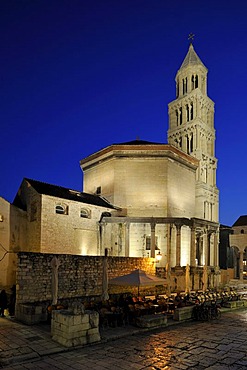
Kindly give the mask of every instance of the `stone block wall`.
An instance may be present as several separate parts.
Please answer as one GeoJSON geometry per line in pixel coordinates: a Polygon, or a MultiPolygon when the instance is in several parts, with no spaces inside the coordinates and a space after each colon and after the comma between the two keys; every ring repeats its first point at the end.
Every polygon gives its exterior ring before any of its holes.
{"type": "Polygon", "coordinates": [[[107,211],[110,213],[111,209],[104,208],[86,204],[70,200],[65,200],[50,196],[42,195],[42,220],[41,247],[40,251],[44,253],[61,253],[62,250],[69,254],[86,255],[98,255],[98,222],[100,220],[102,212],[107,211]],[[61,204],[67,207],[67,214],[55,214],[55,206],[61,204]],[[80,213],[81,209],[85,209],[90,214],[89,218],[80,217],[80,213]]]}
{"type": "MultiPolygon", "coordinates": [[[[62,302],[66,300],[72,301],[82,297],[99,297],[102,293],[103,267],[103,261],[104,257],[100,256],[55,255],[59,259],[58,278],[58,302],[62,302]]],[[[52,272],[51,261],[55,254],[30,253],[28,252],[19,252],[18,257],[16,282],[17,294],[16,298],[17,304],[45,302],[51,305],[52,293],[52,272]]],[[[126,274],[137,268],[142,269],[151,274],[155,274],[155,266],[153,258],[144,258],[108,257],[108,275],[109,279],[126,274]]],[[[131,287],[127,288],[112,286],[108,288],[110,293],[120,293],[124,291],[130,291],[131,287]]],[[[135,292],[137,288],[132,288],[135,292]]]]}
{"type": "Polygon", "coordinates": [[[57,342],[66,347],[73,347],[92,343],[100,341],[99,324],[99,313],[92,311],[87,311],[84,313],[75,313],[69,310],[63,310],[59,311],[53,311],[52,316],[51,327],[51,331],[52,339],[57,342]]]}

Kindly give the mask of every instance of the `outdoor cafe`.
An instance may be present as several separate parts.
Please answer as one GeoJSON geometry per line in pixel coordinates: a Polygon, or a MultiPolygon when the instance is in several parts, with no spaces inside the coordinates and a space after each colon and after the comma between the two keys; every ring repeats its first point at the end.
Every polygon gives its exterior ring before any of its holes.
{"type": "Polygon", "coordinates": [[[191,317],[194,306],[212,303],[217,301],[220,306],[226,302],[239,300],[240,296],[235,291],[218,293],[220,292],[209,291],[205,292],[201,291],[181,292],[177,292],[169,294],[140,295],[140,288],[147,287],[156,287],[161,286],[165,287],[166,280],[153,275],[149,275],[141,270],[135,270],[128,274],[117,277],[108,282],[109,286],[113,285],[117,285],[125,287],[136,287],[136,294],[127,292],[120,294],[111,295],[105,294],[103,299],[97,302],[87,302],[85,308],[95,310],[99,313],[100,328],[116,327],[130,325],[140,326],[146,321],[153,321],[154,325],[159,322],[163,322],[162,316],[168,319],[174,319],[175,313],[182,309],[188,308],[191,317]]]}

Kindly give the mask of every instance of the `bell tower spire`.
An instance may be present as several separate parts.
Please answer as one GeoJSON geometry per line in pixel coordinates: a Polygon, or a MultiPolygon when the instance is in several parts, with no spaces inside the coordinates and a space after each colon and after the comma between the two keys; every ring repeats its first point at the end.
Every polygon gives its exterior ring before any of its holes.
{"type": "Polygon", "coordinates": [[[211,221],[218,222],[219,193],[216,184],[216,178],[217,160],[215,157],[215,140],[214,117],[214,103],[207,95],[207,75],[208,71],[195,51],[192,42],[195,35],[191,34],[189,36],[190,43],[188,51],[183,62],[176,75],[176,99],[169,104],[169,116],[168,143],[177,147],[186,153],[198,159],[199,163],[196,176],[196,211],[195,217],[211,221]]]}

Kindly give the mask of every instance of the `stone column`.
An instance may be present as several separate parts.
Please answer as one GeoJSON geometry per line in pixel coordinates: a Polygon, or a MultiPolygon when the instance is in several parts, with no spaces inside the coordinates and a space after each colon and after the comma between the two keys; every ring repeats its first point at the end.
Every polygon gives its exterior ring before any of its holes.
{"type": "Polygon", "coordinates": [[[97,240],[97,254],[100,255],[101,255],[102,243],[102,227],[101,223],[98,223],[98,227],[97,240]]]}
{"type": "Polygon", "coordinates": [[[207,234],[207,238],[206,253],[206,260],[205,262],[206,266],[210,266],[210,260],[211,256],[210,251],[210,244],[211,236],[211,232],[208,231],[207,234]]]}
{"type": "Polygon", "coordinates": [[[182,148],[181,148],[186,154],[187,152],[187,142],[186,137],[184,134],[182,137],[182,148]]]}
{"type": "MultiPolygon", "coordinates": [[[[107,224],[105,223],[103,223],[102,226],[102,235],[101,254],[104,255],[104,251],[106,247],[107,232],[106,231],[107,224]]],[[[110,245],[111,250],[112,252],[112,245],[110,245]]]]}
{"type": "Polygon", "coordinates": [[[214,235],[214,258],[213,265],[218,267],[219,263],[218,258],[218,239],[217,232],[215,232],[214,235]]]}
{"type": "Polygon", "coordinates": [[[126,222],[125,225],[125,257],[129,257],[129,234],[130,226],[129,222],[126,222]]]}
{"type": "Polygon", "coordinates": [[[189,75],[188,78],[187,87],[188,85],[188,92],[189,94],[192,90],[192,85],[191,78],[192,80],[192,75],[189,75]]]}
{"type": "Polygon", "coordinates": [[[105,237],[105,228],[106,224],[104,223],[99,223],[99,255],[104,255],[104,251],[105,237]]]}
{"type": "Polygon", "coordinates": [[[244,253],[243,250],[240,250],[239,266],[239,271],[240,275],[239,278],[242,283],[243,281],[243,257],[244,253]]]}
{"type": "Polygon", "coordinates": [[[155,223],[152,223],[150,224],[151,228],[151,256],[149,257],[154,258],[155,258],[155,225],[156,227],[155,223]]]}
{"type": "Polygon", "coordinates": [[[170,266],[171,260],[171,225],[169,224],[167,224],[167,262],[170,266]]]}
{"type": "Polygon", "coordinates": [[[191,237],[190,254],[190,265],[194,267],[196,266],[196,235],[195,227],[193,225],[191,228],[191,237]]]}
{"type": "Polygon", "coordinates": [[[176,266],[180,266],[181,264],[181,224],[175,224],[176,226],[176,232],[177,230],[176,239],[176,266]]]}

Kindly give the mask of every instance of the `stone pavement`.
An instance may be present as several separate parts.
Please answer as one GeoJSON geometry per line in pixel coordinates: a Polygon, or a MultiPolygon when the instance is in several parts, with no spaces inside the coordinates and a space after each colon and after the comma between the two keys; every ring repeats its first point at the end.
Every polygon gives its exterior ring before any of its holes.
{"type": "Polygon", "coordinates": [[[52,341],[48,325],[26,326],[8,318],[0,318],[0,367],[10,370],[33,369],[87,369],[96,370],[107,369],[111,370],[118,369],[143,369],[147,370],[156,369],[208,369],[212,370],[239,369],[247,369],[247,309],[242,309],[229,312],[225,312],[220,320],[208,322],[189,322],[148,331],[144,329],[139,329],[132,327],[104,329],[102,333],[102,342],[100,343],[74,349],[68,349],[52,341]]]}
{"type": "MultiPolygon", "coordinates": [[[[0,317],[0,369],[9,364],[20,363],[27,360],[36,359],[40,358],[40,357],[63,352],[75,351],[79,347],[71,348],[67,348],[55,342],[51,338],[50,329],[50,325],[46,324],[34,325],[31,326],[23,324],[8,316],[4,318],[0,317]]],[[[148,329],[140,329],[130,325],[125,327],[110,328],[102,329],[101,332],[101,342],[105,342],[136,334],[141,331],[144,332],[148,329]]]]}

